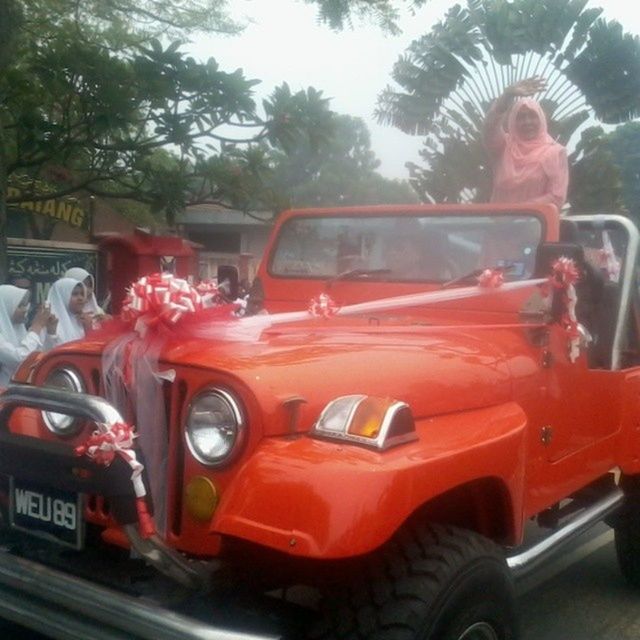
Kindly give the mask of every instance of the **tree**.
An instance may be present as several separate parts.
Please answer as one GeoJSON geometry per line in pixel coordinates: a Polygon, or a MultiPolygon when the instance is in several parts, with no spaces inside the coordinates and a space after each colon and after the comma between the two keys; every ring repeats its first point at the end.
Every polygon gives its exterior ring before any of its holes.
{"type": "Polygon", "coordinates": [[[296,141],[289,153],[275,150],[270,153],[272,172],[269,182],[277,199],[271,209],[275,211],[294,206],[329,206],[359,204],[379,204],[397,202],[416,202],[417,198],[407,183],[383,178],[376,170],[380,163],[371,149],[370,133],[363,120],[346,115],[333,116],[335,121],[332,134],[324,138],[315,148],[311,148],[308,142],[302,139],[296,141]]]}
{"type": "MultiPolygon", "coordinates": [[[[351,24],[353,15],[363,18],[375,20],[381,28],[392,33],[399,33],[397,25],[398,11],[394,3],[387,0],[305,0],[306,4],[318,4],[320,20],[329,24],[332,28],[340,30],[351,24]]],[[[411,9],[419,7],[425,4],[428,0],[411,0],[407,3],[411,9]]]]}
{"type": "MultiPolygon", "coordinates": [[[[292,94],[286,86],[263,104],[265,114],[261,115],[251,96],[255,81],[246,79],[239,70],[231,73],[219,69],[214,59],[201,63],[183,55],[179,46],[192,32],[204,30],[231,33],[241,28],[226,15],[227,0],[116,0],[4,0],[1,29],[12,24],[8,17],[21,15],[23,6],[28,9],[11,47],[0,47],[0,53],[12,52],[0,74],[0,188],[0,230],[5,231],[6,175],[21,188],[13,190],[10,202],[37,201],[81,192],[119,199],[130,198],[165,212],[169,220],[188,202],[217,202],[242,208],[269,198],[261,181],[269,167],[259,163],[266,158],[261,149],[241,145],[265,143],[289,150],[287,139],[300,138],[305,127],[312,149],[329,124],[327,101],[315,89],[292,94]]],[[[320,19],[339,29],[355,15],[393,18],[389,0],[357,0],[351,3],[317,0],[304,0],[318,4],[320,19]]],[[[0,244],[0,279],[5,280],[6,236],[2,233],[0,244]]],[[[391,22],[383,20],[384,26],[394,28],[391,22]]]]}
{"type": "Polygon", "coordinates": [[[309,127],[315,137],[323,134],[322,116],[329,108],[318,92],[276,92],[273,101],[265,101],[268,118],[260,117],[250,92],[256,81],[247,80],[239,70],[232,73],[221,71],[213,58],[203,64],[184,56],[175,43],[165,48],[155,39],[148,48],[137,47],[136,53],[115,55],[102,47],[61,37],[35,48],[32,57],[23,57],[21,67],[8,70],[1,85],[5,97],[2,123],[4,127],[8,174],[20,176],[21,188],[8,202],[45,199],[83,191],[104,197],[131,198],[157,206],[163,202],[169,214],[193,196],[190,185],[197,175],[204,179],[197,195],[198,201],[221,201],[232,198],[232,186],[218,179],[231,155],[225,151],[234,144],[263,140],[285,145],[290,132],[309,127]],[[56,182],[49,181],[45,194],[37,189],[54,166],[58,168],[56,182]],[[175,160],[158,165],[157,150],[168,149],[175,160]],[[240,129],[241,136],[220,132],[221,127],[240,129]]]}
{"type": "MultiPolygon", "coordinates": [[[[287,139],[306,128],[313,139],[322,136],[328,122],[328,102],[315,89],[294,94],[284,87],[263,104],[265,114],[261,116],[251,94],[256,81],[246,79],[239,70],[229,73],[220,69],[213,58],[202,64],[182,54],[179,40],[165,46],[155,38],[145,41],[143,28],[128,32],[123,24],[106,26],[105,13],[98,10],[78,23],[78,15],[62,13],[77,3],[38,1],[17,43],[13,59],[0,76],[0,128],[5,137],[2,146],[2,166],[14,189],[7,202],[41,201],[78,193],[141,201],[156,209],[163,209],[169,220],[189,202],[212,202],[236,205],[248,201],[246,190],[256,180],[236,153],[237,144],[264,141],[287,148],[287,139]],[[45,21],[46,6],[56,9],[37,37],[34,30],[38,22],[45,21]]],[[[123,3],[103,3],[108,7],[129,7],[134,17],[149,3],[123,3]]],[[[156,21],[169,31],[181,25],[177,18],[156,21]]],[[[0,213],[4,205],[6,189],[0,195],[0,213]]],[[[212,4],[195,2],[175,4],[179,6],[212,4]]],[[[0,246],[0,258],[7,255],[0,246]]]]}
{"type": "Polygon", "coordinates": [[[607,136],[609,147],[615,163],[620,169],[622,184],[622,195],[626,209],[637,224],[640,224],[640,122],[631,122],[618,127],[607,136]]]}
{"type": "Polygon", "coordinates": [[[508,84],[532,75],[543,75],[548,81],[547,91],[540,98],[550,118],[553,134],[566,144],[590,118],[606,123],[621,123],[640,113],[640,39],[624,33],[620,24],[600,19],[601,9],[587,7],[587,0],[468,0],[465,7],[456,4],[429,33],[414,41],[394,66],[393,78],[401,90],[389,87],[380,95],[377,112],[378,119],[411,133],[427,135],[422,157],[428,166],[409,165],[412,182],[423,199],[447,201],[487,200],[490,187],[490,172],[481,145],[481,132],[484,115],[490,103],[508,84]]]}
{"type": "MultiPolygon", "coordinates": [[[[30,14],[41,16],[45,24],[64,22],[71,15],[80,30],[89,28],[94,36],[96,31],[105,34],[107,41],[112,42],[115,35],[126,36],[125,40],[131,42],[131,36],[144,39],[164,35],[169,38],[182,38],[194,31],[236,32],[242,26],[230,19],[228,12],[228,0],[140,0],[134,3],[127,0],[110,1],[100,0],[29,0],[30,14]]],[[[425,5],[426,0],[327,0],[304,0],[305,4],[314,5],[318,8],[318,19],[338,31],[352,24],[353,18],[376,21],[383,30],[397,33],[398,5],[406,4],[412,9],[425,5]]]]}
{"type": "MultiPolygon", "coordinates": [[[[2,77],[13,59],[14,42],[23,22],[22,6],[15,0],[8,0],[0,5],[0,77],[2,77]]],[[[7,216],[5,195],[7,191],[7,177],[8,173],[5,137],[3,127],[0,125],[0,283],[6,281],[7,272],[6,265],[6,224],[7,216]]]]}
{"type": "Polygon", "coordinates": [[[568,196],[574,211],[584,213],[622,212],[624,209],[622,173],[615,159],[611,144],[602,127],[589,127],[583,132],[574,152],[570,155],[569,160],[572,167],[572,173],[568,196]]]}

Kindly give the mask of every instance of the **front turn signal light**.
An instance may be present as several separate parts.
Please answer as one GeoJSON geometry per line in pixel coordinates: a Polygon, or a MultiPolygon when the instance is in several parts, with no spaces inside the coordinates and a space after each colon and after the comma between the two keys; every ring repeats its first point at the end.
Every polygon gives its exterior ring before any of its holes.
{"type": "Polygon", "coordinates": [[[415,422],[410,408],[406,403],[390,398],[384,398],[361,395],[352,395],[337,398],[328,403],[314,426],[312,433],[318,436],[334,439],[345,440],[379,449],[386,449],[416,439],[415,422]]]}

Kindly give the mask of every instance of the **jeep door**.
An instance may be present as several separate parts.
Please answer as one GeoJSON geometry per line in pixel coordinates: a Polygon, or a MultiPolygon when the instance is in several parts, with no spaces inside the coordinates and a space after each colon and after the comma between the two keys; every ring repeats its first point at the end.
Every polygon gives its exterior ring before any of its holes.
{"type": "Polygon", "coordinates": [[[635,267],[639,233],[628,219],[617,216],[576,216],[568,219],[573,230],[565,222],[562,240],[576,241],[584,248],[584,263],[580,266],[581,278],[575,287],[577,298],[576,311],[579,321],[587,330],[587,341],[581,345],[582,355],[573,363],[568,356],[568,336],[557,323],[552,326],[549,348],[550,360],[546,372],[546,394],[549,413],[549,423],[541,437],[545,442],[548,460],[555,463],[584,449],[603,450],[595,458],[610,458],[612,447],[603,447],[603,443],[620,429],[623,370],[638,366],[638,344],[630,332],[632,290],[637,292],[635,285],[635,267]]]}

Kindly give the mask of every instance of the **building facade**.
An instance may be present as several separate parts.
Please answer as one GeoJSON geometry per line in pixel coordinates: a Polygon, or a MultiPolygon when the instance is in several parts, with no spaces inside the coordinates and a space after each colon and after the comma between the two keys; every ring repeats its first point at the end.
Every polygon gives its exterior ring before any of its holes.
{"type": "Polygon", "coordinates": [[[228,209],[214,205],[195,205],[187,208],[185,212],[178,217],[178,222],[182,235],[200,246],[199,253],[199,278],[204,279],[215,278],[220,264],[237,266],[241,280],[252,282],[265,248],[273,222],[271,215],[266,213],[246,214],[241,211],[228,209]]]}

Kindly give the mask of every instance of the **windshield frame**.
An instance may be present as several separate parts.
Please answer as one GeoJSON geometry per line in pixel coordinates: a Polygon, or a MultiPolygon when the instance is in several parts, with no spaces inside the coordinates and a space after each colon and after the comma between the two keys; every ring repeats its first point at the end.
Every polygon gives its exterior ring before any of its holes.
{"type": "MultiPolygon", "coordinates": [[[[385,218],[399,220],[406,218],[461,218],[468,217],[491,218],[535,218],[540,226],[539,244],[548,240],[548,226],[547,217],[542,211],[526,207],[484,204],[485,205],[445,205],[441,208],[434,209],[432,205],[413,206],[392,210],[380,207],[365,207],[334,209],[318,209],[293,211],[284,219],[280,221],[278,231],[270,248],[266,265],[266,274],[275,280],[289,280],[319,282],[339,279],[340,273],[318,275],[306,273],[284,273],[274,268],[274,262],[277,258],[279,249],[288,225],[301,219],[318,218],[328,218],[350,220],[357,218],[385,218]]],[[[397,284],[404,283],[432,284],[444,281],[448,278],[433,279],[421,278],[396,278],[383,273],[366,274],[360,279],[369,282],[397,284]]]]}

